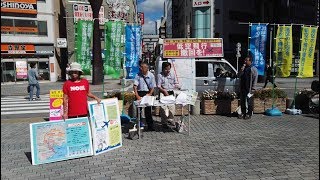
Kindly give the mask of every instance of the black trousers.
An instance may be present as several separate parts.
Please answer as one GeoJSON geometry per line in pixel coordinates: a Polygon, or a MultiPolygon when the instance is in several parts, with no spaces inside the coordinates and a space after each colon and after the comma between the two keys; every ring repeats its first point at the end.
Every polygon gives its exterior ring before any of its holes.
{"type": "Polygon", "coordinates": [[[241,112],[243,115],[247,115],[247,114],[251,116],[253,113],[253,107],[254,109],[253,104],[254,100],[253,97],[250,97],[250,98],[246,95],[249,93],[245,92],[240,92],[240,100],[241,112]]]}
{"type": "MultiPolygon", "coordinates": [[[[152,107],[148,106],[149,107],[145,107],[145,114],[146,122],[148,126],[148,127],[152,127],[153,125],[153,119],[151,109],[152,111],[152,107]]],[[[148,92],[149,91],[138,91],[138,95],[141,97],[145,96],[148,92]]]]}

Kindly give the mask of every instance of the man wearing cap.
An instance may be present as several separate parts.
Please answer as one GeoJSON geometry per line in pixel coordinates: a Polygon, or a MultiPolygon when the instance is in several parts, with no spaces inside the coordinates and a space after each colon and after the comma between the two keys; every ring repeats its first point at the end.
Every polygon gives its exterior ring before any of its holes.
{"type": "Polygon", "coordinates": [[[99,103],[101,102],[101,99],[100,99],[91,93],[89,87],[89,82],[85,79],[80,77],[83,73],[81,66],[79,63],[73,62],[70,66],[68,73],[70,77],[70,79],[65,82],[63,86],[63,111],[64,109],[63,115],[63,119],[82,117],[84,117],[88,116],[87,96],[94,99],[99,103]]]}

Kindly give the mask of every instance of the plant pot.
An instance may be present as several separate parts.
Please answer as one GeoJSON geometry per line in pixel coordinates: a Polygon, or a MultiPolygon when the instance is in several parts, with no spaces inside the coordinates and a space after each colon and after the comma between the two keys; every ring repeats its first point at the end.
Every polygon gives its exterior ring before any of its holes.
{"type": "Polygon", "coordinates": [[[183,106],[183,114],[182,113],[182,105],[178,104],[176,104],[175,107],[175,115],[180,116],[181,115],[188,115],[189,114],[188,110],[189,111],[188,107],[190,106],[188,105],[183,106]]]}
{"type": "Polygon", "coordinates": [[[202,113],[205,114],[215,114],[224,115],[228,115],[235,111],[237,108],[239,104],[238,100],[231,100],[225,99],[227,100],[202,100],[202,113]]]}
{"type": "MultiPolygon", "coordinates": [[[[272,98],[268,98],[264,99],[254,98],[253,111],[253,112],[258,114],[263,113],[265,113],[266,110],[272,108],[273,100],[272,98]]],[[[287,106],[287,102],[286,98],[276,98],[274,103],[276,108],[277,108],[282,112],[284,112],[286,110],[287,106]]]]}

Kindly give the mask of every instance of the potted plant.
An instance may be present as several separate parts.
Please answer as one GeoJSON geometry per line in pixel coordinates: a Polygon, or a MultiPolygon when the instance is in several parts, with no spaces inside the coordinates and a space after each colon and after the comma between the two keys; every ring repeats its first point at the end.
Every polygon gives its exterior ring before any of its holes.
{"type": "Polygon", "coordinates": [[[202,107],[202,113],[205,114],[217,114],[226,115],[230,114],[235,111],[238,106],[237,94],[234,92],[226,92],[211,90],[207,90],[202,93],[202,99],[201,103],[202,107]]]}
{"type": "Polygon", "coordinates": [[[254,109],[254,113],[264,113],[267,109],[272,107],[273,105],[278,108],[281,112],[284,112],[285,111],[287,107],[286,106],[287,96],[286,92],[280,89],[276,88],[275,88],[273,93],[272,90],[273,92],[272,88],[267,88],[263,89],[259,89],[255,91],[253,96],[254,98],[254,106],[253,104],[254,109]]]}

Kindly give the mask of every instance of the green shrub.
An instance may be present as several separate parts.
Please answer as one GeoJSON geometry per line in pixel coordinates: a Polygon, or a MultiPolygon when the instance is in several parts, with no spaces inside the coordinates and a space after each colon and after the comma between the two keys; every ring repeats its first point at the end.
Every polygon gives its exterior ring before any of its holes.
{"type": "MultiPolygon", "coordinates": [[[[270,88],[266,88],[268,89],[260,89],[255,91],[254,94],[254,98],[258,98],[264,100],[262,99],[272,98],[273,96],[272,97],[273,92],[272,92],[273,90],[270,88]]],[[[274,97],[277,98],[287,98],[287,96],[286,92],[280,89],[275,88],[274,90],[274,97]]]]}

